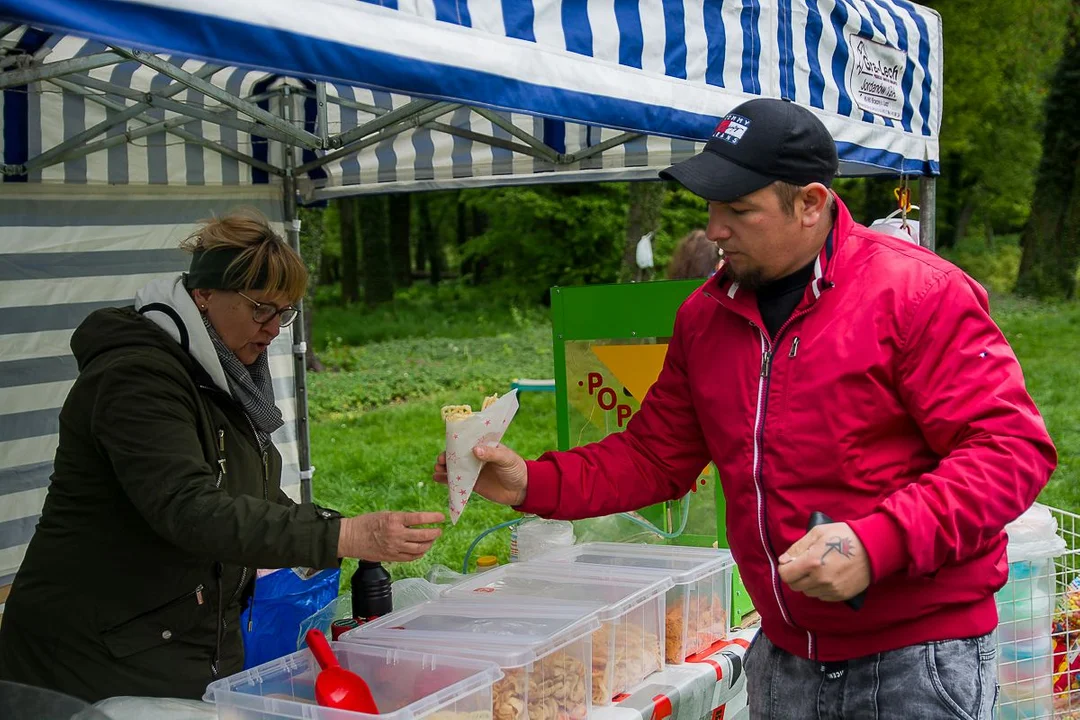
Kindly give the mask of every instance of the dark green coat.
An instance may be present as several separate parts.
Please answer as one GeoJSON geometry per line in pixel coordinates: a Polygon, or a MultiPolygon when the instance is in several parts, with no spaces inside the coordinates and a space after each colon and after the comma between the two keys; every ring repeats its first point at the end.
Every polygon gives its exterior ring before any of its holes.
{"type": "Polygon", "coordinates": [[[151,321],[129,308],[97,310],[76,331],[71,342],[80,372],[60,414],[60,437],[52,480],[39,524],[13,585],[0,628],[0,678],[52,688],[91,701],[118,695],[201,697],[209,681],[242,670],[243,650],[238,618],[256,568],[337,567],[338,515],[309,504],[295,505],[280,489],[281,457],[272,446],[262,453],[246,413],[177,342],[151,321]]]}

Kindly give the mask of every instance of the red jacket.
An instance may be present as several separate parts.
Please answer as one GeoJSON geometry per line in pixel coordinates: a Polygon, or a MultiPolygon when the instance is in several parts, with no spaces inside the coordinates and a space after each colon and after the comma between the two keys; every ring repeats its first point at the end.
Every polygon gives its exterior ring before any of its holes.
{"type": "Polygon", "coordinates": [[[1031,505],[1056,465],[1056,451],[1025,385],[1017,358],[989,315],[986,292],[959,269],[929,251],[857,225],[840,202],[835,224],[802,302],[770,343],[753,296],[719,272],[689,298],[678,312],[663,370],[625,431],[588,446],[544,456],[530,463],[527,499],[520,509],[547,517],[577,519],[633,509],[684,495],[708,460],[717,464],[727,502],[727,532],[733,554],[769,639],[792,654],[827,661],[843,660],[923,642],[976,636],[993,631],[998,621],[993,595],[1007,579],[1005,526],[1031,505]],[[852,526],[867,550],[873,578],[862,609],[811,599],[780,582],[776,558],[805,533],[810,512],[817,510],[852,526]]]}

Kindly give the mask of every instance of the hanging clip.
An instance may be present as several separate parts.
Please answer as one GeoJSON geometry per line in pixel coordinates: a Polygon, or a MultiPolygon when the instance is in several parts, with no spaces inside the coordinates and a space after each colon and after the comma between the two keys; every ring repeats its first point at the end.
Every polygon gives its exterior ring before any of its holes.
{"type": "Polygon", "coordinates": [[[911,193],[906,176],[901,176],[901,185],[894,189],[894,195],[898,204],[898,210],[901,216],[902,226],[905,230],[908,228],[907,217],[908,213],[914,208],[911,202],[911,193]]]}

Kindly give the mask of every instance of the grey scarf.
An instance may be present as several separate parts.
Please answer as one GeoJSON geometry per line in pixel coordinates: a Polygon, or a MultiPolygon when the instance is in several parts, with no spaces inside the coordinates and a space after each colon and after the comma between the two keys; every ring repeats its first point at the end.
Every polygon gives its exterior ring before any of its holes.
{"type": "Polygon", "coordinates": [[[269,370],[268,354],[265,350],[251,366],[245,366],[233,352],[227,348],[216,331],[204,315],[203,320],[225,374],[227,383],[234,397],[240,402],[254,427],[261,447],[265,448],[269,443],[271,434],[284,424],[280,409],[275,405],[271,374],[269,370]]]}

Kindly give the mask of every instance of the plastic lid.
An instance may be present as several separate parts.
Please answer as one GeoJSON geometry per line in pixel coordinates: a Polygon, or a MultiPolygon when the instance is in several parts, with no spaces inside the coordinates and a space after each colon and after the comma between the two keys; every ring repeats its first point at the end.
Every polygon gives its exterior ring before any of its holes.
{"type": "Polygon", "coordinates": [[[440,652],[491,661],[503,668],[516,668],[532,663],[576,640],[586,637],[600,628],[598,613],[604,606],[598,603],[575,603],[538,599],[527,602],[515,597],[512,602],[495,600],[484,602],[443,599],[425,603],[379,618],[341,636],[342,641],[440,652]]]}
{"type": "Polygon", "coordinates": [[[477,558],[476,564],[478,568],[490,568],[498,565],[498,560],[496,556],[492,555],[485,555],[477,558]]]}
{"type": "Polygon", "coordinates": [[[722,549],[624,543],[594,542],[556,550],[535,558],[534,562],[547,564],[554,563],[573,563],[630,568],[640,571],[657,573],[670,577],[677,586],[691,583],[736,565],[729,551],[722,549]]]}
{"type": "Polygon", "coordinates": [[[634,569],[582,564],[543,564],[537,560],[522,564],[504,566],[456,584],[444,591],[443,596],[450,599],[488,602],[493,600],[508,601],[510,597],[544,598],[574,602],[600,602],[605,604],[597,618],[603,622],[615,619],[635,608],[666,593],[674,584],[669,577],[660,577],[654,572],[641,572],[634,569]]]}

